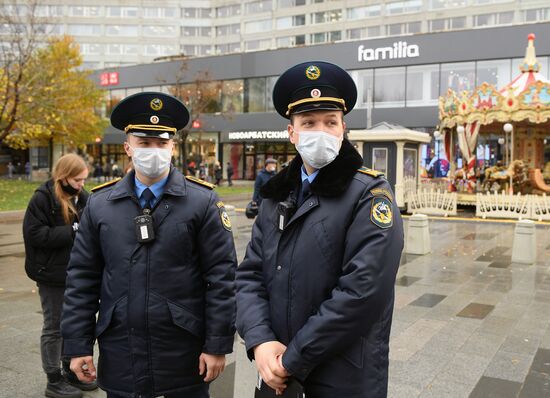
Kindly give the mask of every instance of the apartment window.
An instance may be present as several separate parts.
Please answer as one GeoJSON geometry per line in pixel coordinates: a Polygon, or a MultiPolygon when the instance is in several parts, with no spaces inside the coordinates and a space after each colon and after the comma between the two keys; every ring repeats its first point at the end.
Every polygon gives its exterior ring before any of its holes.
{"type": "Polygon", "coordinates": [[[212,35],[212,29],[209,27],[201,27],[200,30],[200,36],[203,37],[211,37],[212,35]]]}
{"type": "Polygon", "coordinates": [[[40,17],[62,16],[63,14],[63,6],[59,6],[55,5],[47,6],[38,5],[37,7],[36,5],[36,15],[40,17]]]}
{"type": "Polygon", "coordinates": [[[381,5],[373,5],[371,6],[360,7],[348,8],[347,11],[347,19],[350,20],[362,19],[380,16],[381,12],[381,5]]]}
{"type": "Polygon", "coordinates": [[[160,45],[152,44],[148,44],[144,46],[144,52],[146,55],[150,55],[155,56],[161,55],[161,47],[160,45]]]}
{"type": "Polygon", "coordinates": [[[290,7],[301,6],[306,4],[306,0],[278,0],[278,4],[277,2],[279,8],[286,8],[290,7]]]}
{"type": "Polygon", "coordinates": [[[297,35],[293,37],[295,38],[294,39],[295,45],[305,45],[306,43],[306,39],[305,35],[297,35]]]}
{"type": "Polygon", "coordinates": [[[435,10],[438,9],[446,9],[451,8],[462,7],[467,5],[467,1],[465,0],[430,0],[429,3],[429,9],[435,10]]]}
{"type": "Polygon", "coordinates": [[[143,7],[143,16],[147,18],[172,18],[179,17],[177,10],[179,10],[174,7],[143,7]]]}
{"type": "Polygon", "coordinates": [[[209,55],[212,54],[212,47],[207,45],[204,45],[199,47],[200,55],[203,56],[209,55]]]}
{"type": "Polygon", "coordinates": [[[161,45],[160,48],[161,55],[174,55],[177,51],[176,46],[172,45],[161,45]]]}
{"type": "Polygon", "coordinates": [[[197,27],[183,27],[182,30],[182,35],[186,37],[190,37],[197,36],[198,34],[199,28],[197,27]]]}
{"type": "Polygon", "coordinates": [[[464,90],[472,90],[475,86],[475,66],[474,62],[465,62],[461,63],[451,63],[441,64],[441,93],[446,93],[449,88],[453,89],[456,92],[460,92],[464,90]]]}
{"type": "Polygon", "coordinates": [[[110,44],[108,45],[107,46],[107,54],[114,55],[122,54],[122,45],[118,44],[110,44]]]}
{"type": "Polygon", "coordinates": [[[265,19],[263,20],[246,22],[245,25],[245,33],[250,34],[250,33],[254,33],[270,31],[272,28],[272,23],[271,19],[265,19]]]}
{"type": "Polygon", "coordinates": [[[346,36],[348,40],[353,40],[360,39],[366,36],[366,29],[362,28],[357,28],[353,29],[348,29],[346,32],[346,36]]]}
{"type": "Polygon", "coordinates": [[[106,6],[107,12],[107,16],[110,17],[137,17],[138,15],[138,8],[136,7],[124,7],[108,6],[107,8],[106,6]]]}
{"type": "Polygon", "coordinates": [[[84,44],[80,44],[80,47],[82,54],[91,55],[96,55],[101,54],[103,50],[103,46],[99,44],[91,43],[82,43],[84,44]]]}
{"type": "Polygon", "coordinates": [[[244,112],[266,112],[266,102],[267,98],[266,93],[266,78],[251,78],[245,80],[244,107],[244,112]]]}
{"type": "Polygon", "coordinates": [[[417,21],[419,22],[411,22],[407,23],[407,33],[411,34],[420,33],[421,31],[421,22],[417,21]]]}
{"type": "Polygon", "coordinates": [[[236,16],[241,14],[241,9],[240,4],[232,4],[234,5],[230,5],[216,8],[216,16],[219,17],[227,17],[236,16]]]}
{"type": "Polygon", "coordinates": [[[479,61],[476,64],[476,86],[480,85],[484,82],[495,85],[496,87],[501,88],[508,84],[511,80],[511,63],[510,59],[501,59],[503,60],[479,61]]]}
{"type": "Polygon", "coordinates": [[[502,12],[497,14],[498,22],[498,24],[509,24],[513,23],[514,16],[514,12],[512,11],[508,11],[510,12],[502,12]]]}
{"type": "Polygon", "coordinates": [[[272,7],[272,0],[257,0],[259,1],[254,1],[249,3],[245,3],[245,12],[248,14],[252,14],[264,12],[269,11],[271,11],[272,7]]]}
{"type": "Polygon", "coordinates": [[[524,13],[524,21],[526,22],[530,22],[546,20],[550,19],[550,8],[543,8],[539,9],[535,9],[525,10],[524,13]]]}
{"type": "Polygon", "coordinates": [[[437,19],[429,21],[430,29],[431,32],[437,31],[441,31],[446,29],[446,19],[437,19]]]}
{"type": "Polygon", "coordinates": [[[296,36],[290,36],[277,38],[277,47],[289,47],[297,45],[301,45],[305,44],[305,35],[298,35],[296,36]]]}
{"type": "Polygon", "coordinates": [[[310,36],[310,42],[313,44],[317,44],[326,42],[326,32],[318,32],[320,33],[315,33],[310,36]]]}
{"type": "MultiPolygon", "coordinates": [[[[49,24],[42,24],[37,26],[37,28],[40,33],[47,35],[61,35],[63,32],[63,25],[49,24]]],[[[8,33],[7,29],[4,33],[8,33]]]]}
{"type": "Polygon", "coordinates": [[[236,52],[240,51],[240,43],[236,42],[238,43],[230,43],[218,45],[216,45],[216,53],[218,54],[222,54],[236,52]]]}
{"type": "Polygon", "coordinates": [[[107,25],[106,28],[106,35],[109,36],[137,36],[138,34],[138,26],[132,25],[107,25]]]}
{"type": "Polygon", "coordinates": [[[371,38],[374,37],[380,37],[381,35],[381,28],[382,27],[378,26],[367,27],[367,37],[371,38]]]}
{"type": "Polygon", "coordinates": [[[494,24],[495,14],[482,14],[480,15],[475,15],[474,18],[474,26],[478,27],[485,26],[493,25],[494,24]]]}
{"type": "Polygon", "coordinates": [[[253,40],[245,42],[245,48],[247,51],[251,51],[264,50],[270,48],[271,44],[271,39],[266,39],[262,40],[253,40]]]}
{"type": "Polygon", "coordinates": [[[330,42],[334,42],[342,40],[342,32],[340,31],[333,31],[329,32],[329,40],[330,42]]]}
{"type": "Polygon", "coordinates": [[[340,9],[336,9],[338,10],[333,10],[321,12],[319,12],[312,14],[313,23],[320,23],[333,22],[338,21],[342,19],[342,10],[340,9]]]}
{"type": "Polygon", "coordinates": [[[410,107],[419,106],[430,106],[437,105],[439,94],[439,65],[422,65],[420,66],[415,66],[407,67],[406,76],[407,76],[406,83],[406,106],[410,107]]]}
{"type": "Polygon", "coordinates": [[[405,105],[405,67],[396,67],[394,68],[380,68],[375,70],[374,85],[374,101],[375,107],[399,107],[405,105]]]}
{"type": "Polygon", "coordinates": [[[399,35],[403,34],[404,29],[405,25],[403,24],[390,24],[386,26],[386,35],[391,36],[399,35]]]}
{"type": "Polygon", "coordinates": [[[97,35],[101,34],[101,25],[84,24],[82,25],[68,25],[68,34],[75,36],[86,36],[97,35]]]}
{"type": "Polygon", "coordinates": [[[466,26],[466,17],[455,17],[450,19],[451,25],[451,29],[464,29],[466,26]]]}
{"type": "Polygon", "coordinates": [[[69,15],[72,16],[95,17],[100,15],[100,7],[96,6],[69,6],[69,15]]]}
{"type": "Polygon", "coordinates": [[[217,37],[221,37],[229,35],[235,35],[240,33],[240,24],[230,24],[226,25],[221,25],[216,27],[216,35],[217,37]]]}
{"type": "Polygon", "coordinates": [[[386,9],[388,14],[392,15],[405,13],[416,12],[421,11],[422,7],[422,0],[409,0],[407,1],[394,2],[386,4],[386,9]]]}
{"type": "Polygon", "coordinates": [[[181,48],[182,51],[184,55],[189,56],[198,55],[198,47],[194,45],[183,45],[181,48]]]}
{"type": "Polygon", "coordinates": [[[176,36],[176,30],[175,26],[143,26],[142,31],[143,36],[167,37],[172,37],[176,36]]]}
{"type": "Polygon", "coordinates": [[[140,47],[139,45],[131,44],[125,44],[123,47],[123,53],[127,55],[139,55],[140,53],[140,47]]]}

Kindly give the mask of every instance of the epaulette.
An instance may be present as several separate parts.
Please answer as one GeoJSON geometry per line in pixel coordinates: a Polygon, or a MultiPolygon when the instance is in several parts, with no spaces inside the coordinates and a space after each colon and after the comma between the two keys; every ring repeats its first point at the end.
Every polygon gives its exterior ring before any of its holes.
{"type": "Polygon", "coordinates": [[[364,167],[362,167],[357,170],[357,171],[370,176],[375,177],[379,177],[384,176],[384,173],[382,172],[371,169],[364,167]]]}
{"type": "Polygon", "coordinates": [[[214,189],[215,187],[215,185],[208,182],[200,179],[196,177],[192,176],[185,176],[186,179],[190,181],[201,185],[206,187],[210,189],[214,189]]]}
{"type": "Polygon", "coordinates": [[[119,177],[112,180],[94,187],[92,189],[91,187],[91,192],[96,192],[104,188],[115,184],[123,178],[121,178],[119,177]]]}

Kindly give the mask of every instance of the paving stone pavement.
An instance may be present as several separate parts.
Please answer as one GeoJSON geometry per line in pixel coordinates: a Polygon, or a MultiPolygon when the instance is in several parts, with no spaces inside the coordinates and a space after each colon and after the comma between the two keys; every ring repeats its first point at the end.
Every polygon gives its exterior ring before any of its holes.
{"type": "MultiPolygon", "coordinates": [[[[537,261],[533,266],[511,263],[514,223],[469,222],[430,220],[432,253],[424,256],[404,254],[398,275],[390,351],[389,397],[399,398],[454,397],[466,398],[507,397],[533,398],[550,397],[550,224],[537,225],[537,261]]],[[[24,251],[20,221],[12,221],[0,223],[0,398],[43,397],[45,382],[40,363],[39,340],[42,318],[36,287],[24,274],[24,251]]],[[[241,340],[236,336],[234,353],[229,356],[226,371],[211,387],[211,397],[216,398],[252,398],[256,375],[253,365],[248,360],[241,340]]],[[[239,211],[233,221],[239,262],[243,257],[253,224],[239,211]]],[[[83,395],[88,398],[106,397],[100,390],[83,395]]],[[[246,202],[231,203],[242,209],[246,202]]]]}

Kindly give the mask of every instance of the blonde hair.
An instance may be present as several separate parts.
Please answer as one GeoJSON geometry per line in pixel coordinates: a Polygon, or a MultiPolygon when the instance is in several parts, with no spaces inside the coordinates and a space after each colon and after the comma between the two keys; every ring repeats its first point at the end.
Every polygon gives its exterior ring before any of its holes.
{"type": "Polygon", "coordinates": [[[85,162],[80,156],[70,153],[59,158],[55,165],[52,173],[54,184],[54,192],[57,199],[60,204],[63,218],[66,224],[70,224],[74,216],[78,217],[78,213],[72,201],[70,200],[71,196],[64,191],[62,187],[63,182],[68,178],[74,178],[88,168],[85,162]]]}

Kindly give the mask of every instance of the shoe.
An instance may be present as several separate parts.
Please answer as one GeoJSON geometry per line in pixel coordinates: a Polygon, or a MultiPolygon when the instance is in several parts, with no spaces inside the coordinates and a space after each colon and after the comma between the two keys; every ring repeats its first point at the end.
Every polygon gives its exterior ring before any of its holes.
{"type": "Polygon", "coordinates": [[[82,398],[82,391],[66,382],[63,378],[55,382],[48,382],[45,392],[45,397],[56,398],[82,398]]]}
{"type": "Polygon", "coordinates": [[[69,370],[68,372],[66,371],[63,372],[63,376],[66,382],[72,386],[77,388],[82,391],[92,391],[97,389],[98,387],[96,382],[95,381],[91,382],[86,382],[80,381],[77,377],[73,372],[69,370]]]}

